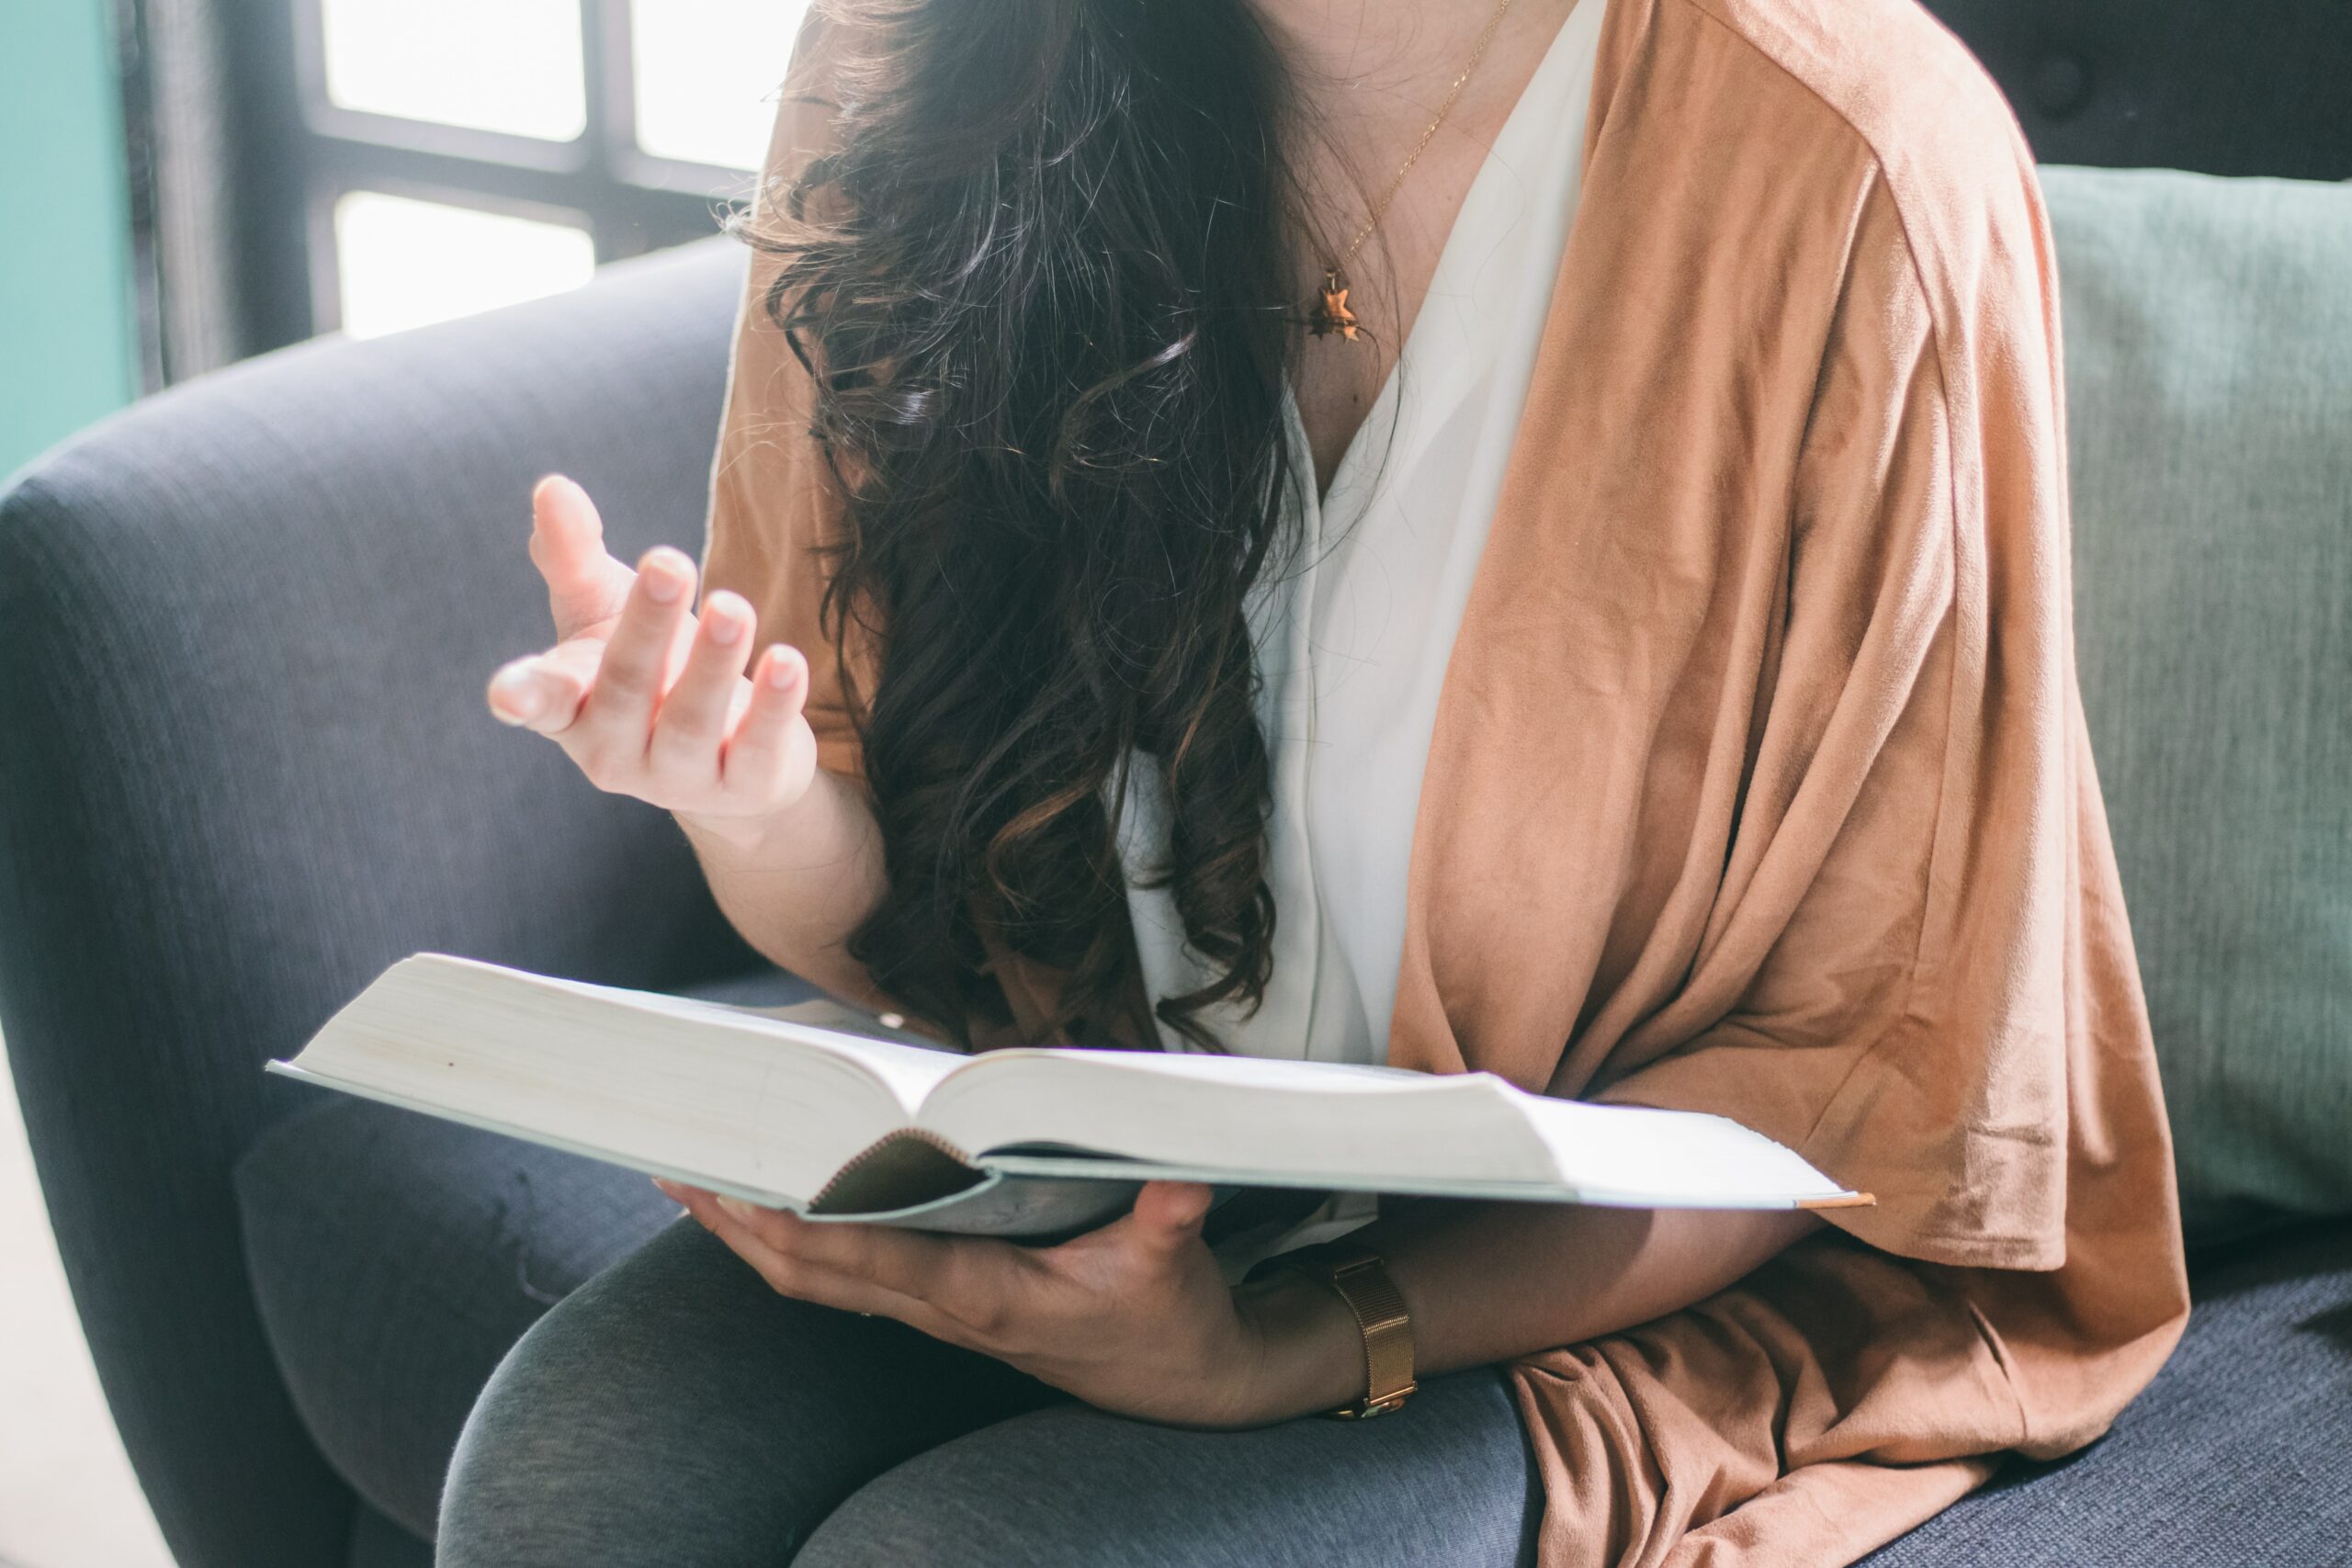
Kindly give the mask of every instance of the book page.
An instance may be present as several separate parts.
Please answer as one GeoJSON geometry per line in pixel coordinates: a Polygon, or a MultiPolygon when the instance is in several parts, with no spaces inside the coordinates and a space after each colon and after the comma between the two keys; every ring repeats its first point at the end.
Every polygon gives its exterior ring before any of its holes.
{"type": "Polygon", "coordinates": [[[726,1024],[747,1022],[775,1036],[854,1061],[888,1088],[910,1120],[933,1088],[967,1059],[963,1054],[926,1042],[910,1032],[888,1030],[876,1020],[871,1032],[865,1027],[867,1014],[824,998],[773,1008],[749,1007],[549,977],[483,964],[503,976],[602,998],[616,1006],[683,1019],[726,1024]]]}
{"type": "Polygon", "coordinates": [[[1386,1068],[1238,1056],[1073,1049],[1002,1051],[977,1059],[933,1094],[920,1124],[973,1154],[1045,1145],[1231,1174],[1234,1179],[1383,1187],[1392,1190],[1447,1173],[1491,1181],[1541,1182],[1554,1174],[1547,1149],[1505,1098],[1508,1087],[1486,1075],[1435,1076],[1386,1068]]]}
{"type": "Polygon", "coordinates": [[[880,1016],[830,996],[822,995],[795,1002],[772,1006],[740,1003],[717,1003],[738,1012],[847,1035],[854,1039],[899,1043],[935,1053],[964,1054],[943,1043],[909,1028],[892,1026],[880,1016]]]}
{"type": "Polygon", "coordinates": [[[813,1025],[783,1014],[550,978],[446,955],[420,954],[396,964],[327,1023],[284,1071],[339,1089],[767,1202],[799,1208],[825,1191],[843,1168],[895,1134],[924,1134],[945,1155],[1003,1179],[1124,1183],[1160,1176],[1225,1184],[1677,1207],[1777,1208],[1862,1202],[1792,1151],[1719,1116],[1532,1096],[1488,1074],[1432,1075],[1390,1068],[1237,1056],[1078,1049],[1000,1051],[977,1057],[813,1025]]]}
{"type": "Polygon", "coordinates": [[[1647,1207],[1781,1208],[1858,1200],[1788,1149],[1719,1116],[1573,1101],[1526,1093],[1488,1074],[1432,1075],[1390,1068],[1245,1057],[1075,1050],[1005,1051],[975,1060],[933,1094],[921,1123],[997,1170],[1036,1176],[1157,1176],[1264,1185],[1589,1202],[1647,1207]]]}
{"type": "Polygon", "coordinates": [[[1550,1152],[1562,1181],[1583,1193],[1582,1201],[1645,1207],[1773,1208],[1836,1204],[1857,1199],[1786,1146],[1721,1116],[1621,1104],[1600,1104],[1528,1095],[1524,1111],[1550,1152]]]}
{"type": "Polygon", "coordinates": [[[820,1190],[844,1161],[911,1120],[910,1105],[964,1060],[958,1055],[811,1029],[714,1004],[546,977],[445,955],[421,954],[396,964],[332,1020],[290,1064],[299,1077],[662,1174],[799,1202],[820,1190]]]}

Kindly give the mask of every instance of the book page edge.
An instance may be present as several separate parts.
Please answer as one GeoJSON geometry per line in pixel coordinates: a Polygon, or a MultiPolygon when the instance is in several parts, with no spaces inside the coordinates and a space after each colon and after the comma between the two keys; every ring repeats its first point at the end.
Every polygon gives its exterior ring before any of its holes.
{"type": "Polygon", "coordinates": [[[1571,1204],[1601,1207],[1661,1208],[1736,1211],[1780,1211],[1875,1205],[1875,1198],[1866,1192],[1840,1191],[1818,1195],[1765,1194],[1744,1200],[1728,1197],[1695,1201],[1682,1196],[1626,1189],[1571,1188],[1565,1184],[1419,1180],[1405,1184],[1371,1179],[1327,1178],[1125,1159],[1114,1156],[984,1153],[972,1162],[983,1170],[1018,1176],[1173,1180],[1219,1185],[1571,1204]]]}
{"type": "Polygon", "coordinates": [[[899,1050],[918,1050],[952,1058],[956,1064],[938,1074],[941,1082],[978,1058],[928,1042],[916,1043],[777,1017],[775,1010],[746,1007],[679,993],[548,975],[469,956],[428,949],[414,952],[390,964],[334,1016],[351,1010],[396,971],[411,967],[454,968],[493,976],[495,983],[560,994],[639,1015],[674,1019],[684,1013],[703,1027],[796,1044],[844,1063],[877,1085],[909,1119],[918,1114],[922,1106],[906,1102],[888,1072],[875,1065],[864,1049],[874,1044],[899,1050]]]}
{"type": "Polygon", "coordinates": [[[802,1213],[806,1201],[792,1196],[734,1182],[701,1172],[649,1161],[602,1146],[580,1143],[510,1122],[449,1109],[436,1102],[382,1089],[360,1081],[279,1058],[266,1063],[265,1072],[439,1120],[505,1136],[569,1154],[738,1198],[762,1206],[802,1213]]]}

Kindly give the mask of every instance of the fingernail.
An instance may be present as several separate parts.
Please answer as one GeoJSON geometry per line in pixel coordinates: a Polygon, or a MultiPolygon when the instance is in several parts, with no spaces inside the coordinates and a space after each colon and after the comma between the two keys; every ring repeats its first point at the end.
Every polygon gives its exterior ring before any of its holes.
{"type": "Polygon", "coordinates": [[[713,642],[722,646],[730,646],[741,638],[744,629],[740,612],[731,605],[714,604],[706,608],[709,635],[713,642]]]}
{"type": "Polygon", "coordinates": [[[519,724],[536,716],[544,706],[544,700],[534,673],[526,666],[510,665],[497,672],[491,684],[490,692],[493,715],[508,724],[519,724]]]}
{"type": "Polygon", "coordinates": [[[780,690],[788,688],[797,678],[792,660],[779,654],[770,656],[764,671],[764,682],[771,687],[780,690]]]}
{"type": "Polygon", "coordinates": [[[685,1202],[683,1189],[677,1184],[665,1178],[655,1176],[650,1179],[653,1185],[666,1196],[684,1206],[685,1202]]]}
{"type": "Polygon", "coordinates": [[[757,1223],[759,1211],[754,1205],[738,1198],[721,1195],[717,1199],[718,1206],[739,1223],[748,1225],[757,1223]]]}
{"type": "Polygon", "coordinates": [[[657,602],[665,604],[676,601],[684,591],[684,581],[666,563],[649,563],[639,570],[650,596],[657,602]]]}

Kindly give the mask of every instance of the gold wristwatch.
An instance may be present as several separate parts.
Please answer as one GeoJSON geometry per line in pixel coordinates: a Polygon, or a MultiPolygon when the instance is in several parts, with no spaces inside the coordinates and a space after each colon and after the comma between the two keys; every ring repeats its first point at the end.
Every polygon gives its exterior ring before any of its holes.
{"type": "Polygon", "coordinates": [[[1328,1413],[1336,1417],[1349,1419],[1371,1418],[1399,1408],[1416,1389],[1414,1345],[1410,1316],[1406,1303],[1376,1254],[1343,1252],[1329,1259],[1310,1254],[1295,1262],[1296,1269],[1334,1289],[1352,1312],[1363,1336],[1367,1373],[1365,1396],[1357,1404],[1328,1413]]]}

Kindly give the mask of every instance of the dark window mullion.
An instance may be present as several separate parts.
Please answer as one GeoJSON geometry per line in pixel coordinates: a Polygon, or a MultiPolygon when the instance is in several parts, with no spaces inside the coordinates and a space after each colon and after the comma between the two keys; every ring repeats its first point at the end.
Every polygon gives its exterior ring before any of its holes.
{"type": "Polygon", "coordinates": [[[356,187],[389,190],[430,199],[440,198],[531,218],[590,227],[601,208],[619,206],[639,222],[648,215],[666,217],[699,209],[693,200],[674,197],[667,204],[634,199],[661,197],[668,193],[633,192],[591,169],[554,170],[520,166],[492,160],[329,137],[315,138],[312,159],[322,183],[336,194],[356,187]]]}
{"type": "Polygon", "coordinates": [[[309,270],[310,214],[308,154],[311,143],[301,118],[300,85],[307,67],[298,44],[297,9],[317,0],[283,0],[277,4],[233,4],[219,10],[225,70],[233,97],[224,111],[237,164],[232,186],[239,238],[236,248],[242,351],[253,355],[300,342],[317,330],[312,321],[309,270]]]}
{"type": "Polygon", "coordinates": [[[476,128],[352,110],[331,105],[312,104],[306,116],[311,134],[330,141],[372,144],[436,156],[560,175],[602,171],[587,150],[590,135],[561,142],[476,128]]]}
{"type": "MultiPolygon", "coordinates": [[[[635,140],[635,101],[633,51],[628,0],[580,0],[588,127],[583,141],[597,175],[615,190],[623,188],[616,172],[635,140]]],[[[599,263],[643,253],[658,242],[649,232],[642,213],[599,209],[594,212],[593,231],[599,263]]]]}
{"type": "MultiPolygon", "coordinates": [[[[661,0],[582,0],[583,27],[591,26],[601,61],[592,56],[588,66],[592,127],[601,126],[604,133],[597,143],[606,172],[618,188],[673,193],[700,202],[707,219],[707,231],[715,233],[721,206],[748,201],[756,178],[751,172],[652,156],[641,150],[638,141],[632,9],[636,4],[659,4],[661,0]]],[[[611,256],[632,254],[687,237],[673,231],[650,235],[633,232],[616,236],[611,256]]],[[[600,257],[606,254],[600,235],[600,257]]]]}

